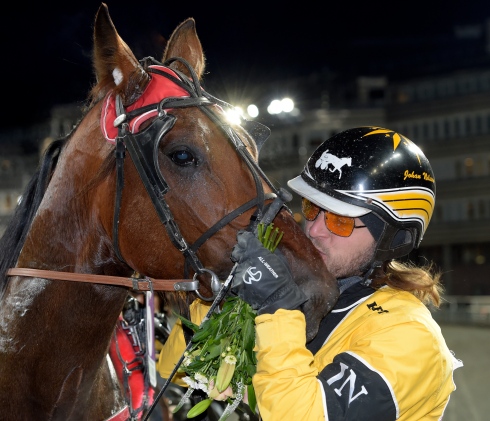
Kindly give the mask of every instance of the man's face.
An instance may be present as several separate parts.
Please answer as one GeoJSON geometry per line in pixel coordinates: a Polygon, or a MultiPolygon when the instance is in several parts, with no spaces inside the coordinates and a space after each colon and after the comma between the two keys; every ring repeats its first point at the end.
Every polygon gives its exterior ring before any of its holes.
{"type": "MultiPolygon", "coordinates": [[[[326,228],[324,211],[322,210],[314,221],[306,221],[305,226],[305,232],[320,253],[324,262],[331,273],[337,278],[342,278],[361,275],[361,270],[365,268],[372,259],[375,247],[375,240],[367,228],[356,228],[349,237],[342,237],[332,233],[326,228]]],[[[355,218],[355,226],[362,226],[363,224],[359,218],[355,218]]]]}

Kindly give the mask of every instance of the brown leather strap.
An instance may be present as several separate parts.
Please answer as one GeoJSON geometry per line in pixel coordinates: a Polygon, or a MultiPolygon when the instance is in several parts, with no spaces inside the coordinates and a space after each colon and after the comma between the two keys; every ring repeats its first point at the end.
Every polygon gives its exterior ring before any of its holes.
{"type": "Polygon", "coordinates": [[[10,268],[7,272],[7,276],[20,276],[35,277],[47,279],[88,282],[92,283],[123,286],[140,291],[149,291],[152,289],[156,291],[182,291],[186,288],[180,288],[177,284],[190,282],[190,280],[182,279],[177,279],[167,280],[147,278],[127,278],[114,276],[80,273],[62,272],[46,270],[25,268],[10,268]]]}

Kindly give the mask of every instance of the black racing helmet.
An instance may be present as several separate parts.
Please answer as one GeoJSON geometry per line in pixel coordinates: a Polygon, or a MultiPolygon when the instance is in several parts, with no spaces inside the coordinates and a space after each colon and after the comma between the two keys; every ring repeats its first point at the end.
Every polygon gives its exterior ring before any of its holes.
{"type": "Polygon", "coordinates": [[[368,126],[350,129],[337,134],[324,142],[317,148],[308,160],[301,175],[289,181],[288,186],[294,191],[322,208],[341,215],[356,217],[367,220],[375,215],[384,222],[377,236],[377,251],[374,260],[379,263],[406,255],[414,248],[418,247],[426,230],[434,210],[436,189],[434,175],[429,162],[420,148],[404,136],[392,130],[378,127],[368,126]]]}

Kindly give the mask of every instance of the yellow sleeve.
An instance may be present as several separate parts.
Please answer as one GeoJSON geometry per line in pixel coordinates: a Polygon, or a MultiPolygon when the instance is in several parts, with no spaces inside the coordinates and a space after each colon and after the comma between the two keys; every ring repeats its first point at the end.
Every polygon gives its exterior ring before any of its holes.
{"type": "Polygon", "coordinates": [[[306,324],[303,312],[280,309],[273,314],[264,314],[256,317],[256,333],[257,371],[252,380],[257,398],[257,402],[262,419],[267,421],[300,420],[325,421],[321,388],[317,379],[318,372],[313,363],[313,356],[306,346],[306,324]]]}
{"type": "MultiPolygon", "coordinates": [[[[161,377],[167,379],[171,374],[182,355],[186,347],[182,326],[182,322],[179,318],[174,325],[168,338],[160,352],[156,367],[161,377]]],[[[190,306],[190,316],[192,322],[199,325],[208,312],[211,305],[210,303],[197,299],[190,306]]],[[[187,387],[187,384],[180,379],[186,375],[177,372],[171,381],[181,386],[187,387]]]]}

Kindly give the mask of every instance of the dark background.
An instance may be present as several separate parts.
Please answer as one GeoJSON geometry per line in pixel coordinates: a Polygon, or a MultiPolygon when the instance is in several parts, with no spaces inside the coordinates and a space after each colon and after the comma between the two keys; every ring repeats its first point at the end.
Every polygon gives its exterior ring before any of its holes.
{"type": "MultiPolygon", "coordinates": [[[[325,69],[349,75],[353,74],[366,75],[409,70],[419,57],[440,49],[452,36],[455,27],[481,23],[490,17],[490,0],[443,1],[437,0],[394,2],[362,2],[356,1],[334,2],[248,2],[139,1],[107,0],[109,11],[118,32],[139,58],[150,56],[161,58],[166,40],[178,24],[188,17],[195,17],[198,34],[207,58],[207,73],[204,80],[205,86],[210,92],[230,102],[244,91],[256,85],[291,77],[302,77],[325,69]]],[[[83,102],[94,80],[91,65],[92,35],[94,17],[101,3],[97,1],[69,2],[26,2],[16,1],[3,11],[0,32],[2,58],[2,128],[33,124],[48,118],[51,106],[62,103],[83,102]]]]}

